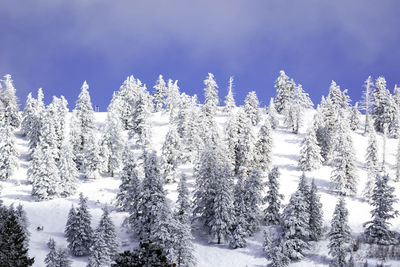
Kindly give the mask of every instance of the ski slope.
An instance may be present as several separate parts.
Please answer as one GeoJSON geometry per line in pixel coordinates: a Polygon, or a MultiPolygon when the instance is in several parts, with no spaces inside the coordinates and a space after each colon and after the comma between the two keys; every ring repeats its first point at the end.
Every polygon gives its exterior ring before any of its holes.
{"type": "MultiPolygon", "coordinates": [[[[68,198],[37,202],[31,195],[31,185],[27,182],[28,156],[28,141],[17,132],[17,148],[20,154],[19,168],[10,180],[0,182],[1,188],[1,198],[5,204],[23,205],[30,223],[29,230],[31,234],[29,251],[30,255],[35,257],[35,266],[45,266],[44,259],[48,251],[46,243],[50,237],[54,238],[58,247],[66,247],[67,243],[64,232],[68,212],[72,204],[77,206],[80,191],[89,199],[88,203],[92,217],[92,227],[96,228],[102,212],[101,208],[107,204],[111,211],[111,216],[117,228],[117,232],[121,243],[120,251],[134,248],[137,244],[121,225],[127,213],[119,212],[114,209],[115,200],[120,182],[118,175],[111,177],[104,176],[97,180],[86,181],[80,180],[77,193],[68,198]],[[37,231],[37,226],[43,226],[43,231],[37,231]]],[[[232,250],[226,245],[207,244],[207,235],[199,229],[194,229],[192,233],[195,237],[194,244],[198,266],[204,267],[213,266],[227,267],[238,266],[265,266],[269,263],[265,258],[262,250],[263,236],[262,231],[258,232],[255,236],[247,239],[248,244],[246,248],[232,250]]],[[[280,125],[273,133],[273,165],[279,167],[280,173],[280,191],[285,197],[283,203],[287,203],[291,194],[296,190],[298,181],[301,173],[297,166],[301,142],[315,111],[309,109],[305,115],[305,122],[298,135],[292,134],[282,127],[282,120],[280,116],[280,125]]],[[[353,138],[357,161],[358,171],[358,193],[356,197],[347,197],[346,201],[349,212],[349,224],[355,236],[363,231],[363,224],[370,219],[370,206],[360,197],[366,181],[366,173],[364,163],[367,141],[361,129],[353,133],[353,138]]],[[[323,206],[324,218],[324,225],[328,231],[337,198],[330,190],[330,179],[331,167],[324,166],[317,170],[307,173],[308,179],[314,179],[318,186],[323,206]]],[[[290,264],[290,266],[328,266],[330,258],[328,254],[327,240],[313,243],[306,259],[300,262],[290,264]]],[[[152,144],[160,156],[162,144],[168,129],[168,115],[160,113],[154,113],[151,120],[153,129],[152,144]]],[[[397,151],[398,139],[387,139],[386,167],[392,179],[395,174],[395,159],[397,151]]],[[[194,181],[192,176],[193,165],[180,166],[180,170],[188,175],[188,188],[193,191],[194,181]]],[[[166,188],[171,205],[174,205],[177,195],[176,184],[168,184],[166,188]]],[[[86,266],[88,257],[71,257],[73,266],[86,266]]],[[[106,117],[106,113],[95,113],[98,129],[102,128],[106,117]]],[[[221,131],[226,118],[220,109],[217,118],[221,131]]],[[[400,231],[400,219],[395,219],[391,221],[393,230],[400,231]]],[[[364,262],[362,249],[354,256],[359,265],[364,262]]],[[[382,136],[378,134],[379,153],[382,159],[382,136]]],[[[391,261],[386,263],[392,266],[400,266],[400,262],[391,261]]],[[[400,211],[400,203],[396,203],[395,208],[400,211]]],[[[396,194],[399,195],[399,186],[396,184],[396,194]]]]}

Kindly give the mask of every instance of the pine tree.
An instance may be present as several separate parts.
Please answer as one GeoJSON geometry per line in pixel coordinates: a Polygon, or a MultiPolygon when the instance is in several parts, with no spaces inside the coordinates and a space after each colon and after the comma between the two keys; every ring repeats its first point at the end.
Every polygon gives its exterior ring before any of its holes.
{"type": "Polygon", "coordinates": [[[21,129],[22,133],[26,136],[30,134],[33,126],[33,123],[35,115],[35,108],[36,100],[33,98],[31,93],[29,93],[26,100],[24,109],[22,113],[21,129]]]}
{"type": "Polygon", "coordinates": [[[138,99],[136,101],[135,106],[130,117],[128,121],[129,133],[130,138],[134,138],[137,144],[140,148],[145,149],[149,148],[151,141],[151,124],[149,120],[149,117],[151,113],[152,108],[152,104],[150,101],[150,97],[147,91],[143,91],[138,95],[138,99]]]}
{"type": "Polygon", "coordinates": [[[216,114],[218,104],[219,104],[218,92],[217,87],[218,89],[218,86],[214,79],[214,75],[208,72],[208,76],[206,80],[203,81],[206,86],[204,90],[205,92],[205,101],[203,107],[203,113],[206,118],[206,122],[207,120],[209,122],[213,120],[216,114]]]}
{"type": "Polygon", "coordinates": [[[212,205],[212,209],[213,215],[210,220],[208,226],[210,229],[210,233],[209,242],[213,242],[216,241],[218,245],[229,240],[230,233],[230,229],[232,225],[233,221],[232,210],[233,212],[233,205],[232,190],[228,167],[225,167],[223,172],[218,175],[214,181],[214,185],[215,195],[212,205]]]}
{"type": "Polygon", "coordinates": [[[91,247],[90,250],[89,262],[87,266],[87,267],[108,266],[112,263],[109,256],[106,242],[104,239],[104,233],[100,231],[96,231],[93,238],[93,242],[91,247]]]}
{"type": "Polygon", "coordinates": [[[177,240],[175,248],[175,252],[177,260],[177,266],[196,266],[196,259],[193,253],[194,249],[192,241],[194,239],[191,233],[190,220],[190,207],[191,205],[189,197],[189,191],[187,187],[186,180],[186,176],[182,174],[179,181],[178,188],[178,197],[176,205],[178,207],[175,211],[174,217],[177,223],[177,227],[176,232],[177,240]]]}
{"type": "Polygon", "coordinates": [[[180,93],[178,83],[178,79],[173,82],[170,78],[168,81],[166,105],[166,110],[169,114],[169,116],[170,122],[174,121],[177,115],[178,109],[181,101],[180,97],[180,93]]]}
{"type": "Polygon", "coordinates": [[[46,148],[46,146],[39,143],[36,149],[38,151],[31,164],[32,169],[31,176],[30,180],[32,181],[32,195],[36,197],[39,200],[45,200],[60,197],[63,190],[59,170],[54,159],[51,149],[46,148]],[[32,170],[36,169],[35,171],[32,170]]]}
{"type": "Polygon", "coordinates": [[[22,228],[25,235],[25,246],[28,247],[29,245],[30,233],[28,229],[29,223],[28,218],[24,209],[23,208],[23,207],[20,203],[15,210],[14,212],[17,218],[19,223],[22,228]]]}
{"type": "Polygon", "coordinates": [[[277,112],[275,106],[273,97],[272,99],[271,97],[267,112],[268,114],[268,118],[270,122],[272,130],[273,129],[277,129],[275,128],[279,125],[279,121],[277,117],[277,112]]]}
{"type": "Polygon", "coordinates": [[[357,190],[356,186],[357,182],[356,167],[353,143],[349,127],[348,122],[345,117],[343,119],[339,114],[338,118],[338,122],[335,130],[334,137],[335,142],[334,142],[332,150],[334,153],[332,157],[333,159],[333,166],[334,168],[331,175],[331,180],[333,184],[333,189],[339,194],[344,195],[348,195],[355,194],[357,190]]]}
{"type": "Polygon", "coordinates": [[[356,131],[359,128],[360,124],[360,116],[361,114],[358,108],[358,102],[356,102],[354,106],[351,108],[349,122],[350,120],[350,127],[352,131],[356,131]]]}
{"type": "Polygon", "coordinates": [[[242,224],[240,222],[236,224],[230,238],[229,247],[233,249],[239,248],[243,248],[247,246],[247,242],[244,237],[246,236],[246,231],[242,228],[242,224]]]}
{"type": "Polygon", "coordinates": [[[274,100],[275,105],[277,112],[282,113],[286,104],[286,102],[290,100],[291,92],[292,89],[289,85],[289,78],[285,73],[283,70],[280,70],[280,75],[277,79],[275,83],[276,92],[276,96],[274,100]]]}
{"type": "Polygon", "coordinates": [[[329,242],[328,246],[329,250],[329,254],[333,257],[332,262],[332,266],[343,267],[347,267],[351,252],[351,246],[353,242],[351,235],[351,230],[347,224],[348,216],[348,211],[345,206],[345,200],[341,197],[336,205],[331,224],[332,227],[328,235],[329,237],[329,242]]]}
{"type": "Polygon", "coordinates": [[[303,140],[301,148],[299,162],[299,166],[302,171],[310,171],[316,169],[317,169],[321,166],[323,159],[321,155],[321,150],[318,144],[317,137],[315,131],[316,130],[312,127],[308,129],[306,137],[303,140]]]}
{"type": "Polygon", "coordinates": [[[310,239],[312,241],[317,241],[321,239],[323,235],[323,216],[322,205],[320,200],[320,196],[317,193],[317,187],[313,179],[311,184],[309,196],[309,212],[310,216],[309,217],[310,239]]]}
{"type": "Polygon", "coordinates": [[[247,178],[245,182],[244,189],[244,201],[246,209],[246,213],[244,215],[246,220],[248,224],[248,229],[246,229],[249,235],[253,235],[258,231],[262,217],[261,210],[261,205],[263,201],[262,195],[263,191],[262,176],[261,172],[257,169],[254,169],[247,178]]]}
{"type": "Polygon", "coordinates": [[[34,112],[31,117],[30,120],[31,125],[30,132],[26,133],[29,140],[29,147],[30,155],[32,156],[36,147],[40,140],[42,123],[42,118],[45,112],[45,107],[43,102],[43,98],[44,96],[41,88],[40,87],[37,93],[37,99],[33,102],[34,106],[34,112]]]}
{"type": "Polygon", "coordinates": [[[122,136],[123,130],[122,125],[116,114],[109,110],[107,113],[106,129],[101,141],[102,148],[106,149],[108,153],[102,153],[106,156],[102,158],[105,163],[107,173],[111,174],[112,177],[114,177],[114,173],[119,171],[122,164],[122,156],[124,141],[123,134],[122,136]]]}
{"type": "Polygon", "coordinates": [[[245,99],[244,109],[251,122],[253,126],[257,125],[260,121],[261,119],[261,115],[259,109],[259,101],[255,92],[256,91],[252,91],[248,93],[245,99]]]}
{"type": "Polygon", "coordinates": [[[82,193],[80,193],[79,206],[76,211],[72,206],[69,214],[65,231],[68,243],[68,247],[71,251],[74,256],[85,256],[90,254],[90,248],[92,244],[93,238],[93,231],[91,227],[91,217],[88,210],[87,202],[87,198],[84,197],[82,193]]]}
{"type": "Polygon", "coordinates": [[[397,149],[396,162],[396,177],[395,181],[398,182],[400,181],[400,141],[399,141],[397,149]]]}
{"type": "Polygon", "coordinates": [[[282,225],[284,240],[284,246],[285,254],[292,260],[301,260],[304,256],[305,250],[309,249],[309,244],[306,242],[310,239],[309,216],[309,208],[307,196],[304,193],[300,184],[296,192],[292,194],[288,204],[285,208],[282,215],[282,225]]]}
{"type": "Polygon", "coordinates": [[[164,80],[162,75],[160,74],[158,79],[154,87],[153,87],[155,90],[154,98],[155,104],[155,109],[157,112],[160,111],[166,106],[167,90],[166,84],[164,80]]]}
{"type": "Polygon", "coordinates": [[[5,89],[2,93],[1,97],[0,99],[4,106],[3,115],[2,113],[4,125],[9,126],[14,130],[19,127],[21,120],[19,113],[19,109],[18,100],[16,96],[16,90],[14,87],[13,81],[10,74],[8,74],[4,76],[4,80],[0,80],[0,82],[3,82],[5,89]]]}
{"type": "Polygon", "coordinates": [[[233,232],[231,237],[231,242],[235,243],[239,241],[239,244],[241,241],[240,234],[242,235],[242,239],[250,235],[248,231],[249,227],[249,223],[245,219],[247,208],[245,202],[245,191],[244,186],[245,180],[240,177],[238,177],[237,181],[234,187],[234,193],[233,191],[234,200],[233,204],[234,208],[234,221],[232,227],[233,231],[240,225],[240,229],[236,230],[236,236],[237,237],[233,238],[233,232]]]}
{"type": "Polygon", "coordinates": [[[126,148],[124,153],[124,157],[123,164],[124,166],[120,175],[121,181],[119,188],[119,192],[117,195],[117,204],[120,210],[130,212],[136,219],[137,211],[141,189],[141,181],[139,177],[139,172],[133,152],[126,148]]]}
{"type": "Polygon", "coordinates": [[[261,171],[265,172],[269,171],[271,165],[272,159],[272,146],[273,148],[272,131],[270,121],[266,119],[260,129],[258,133],[258,138],[255,144],[254,150],[255,156],[255,166],[259,166],[258,167],[261,171]]]}
{"type": "Polygon", "coordinates": [[[366,163],[365,165],[367,169],[367,182],[363,191],[363,195],[369,200],[370,199],[372,195],[375,182],[376,174],[378,170],[378,149],[377,144],[376,133],[373,127],[370,125],[367,130],[368,134],[368,142],[367,151],[365,157],[366,163]]]}
{"type": "Polygon", "coordinates": [[[177,169],[179,163],[182,158],[181,154],[181,145],[180,138],[175,127],[171,126],[167,134],[165,141],[162,148],[162,166],[164,181],[168,183],[169,182],[175,182],[177,169]]]}
{"type": "Polygon", "coordinates": [[[90,140],[93,140],[93,133],[96,128],[94,118],[94,113],[88,89],[89,87],[86,81],[84,81],[74,110],[75,122],[73,126],[75,133],[73,136],[74,138],[74,151],[76,155],[76,161],[78,162],[78,166],[82,163],[84,156],[85,151],[88,151],[87,146],[90,140]]]}
{"type": "Polygon", "coordinates": [[[279,225],[281,220],[280,218],[280,214],[281,200],[283,199],[283,195],[279,194],[279,185],[278,181],[280,174],[278,168],[274,167],[268,175],[267,185],[268,189],[266,196],[264,198],[264,202],[266,202],[268,206],[264,211],[264,222],[267,226],[272,225],[279,225]]]}
{"type": "Polygon", "coordinates": [[[236,104],[234,99],[233,90],[233,76],[231,76],[229,80],[228,93],[225,98],[225,106],[224,111],[228,114],[229,114],[236,108],[236,104]]]}
{"type": "Polygon", "coordinates": [[[0,266],[8,267],[23,266],[32,266],[34,262],[34,258],[29,258],[28,253],[28,248],[25,240],[26,236],[17,216],[12,208],[8,209],[0,205],[0,266]]]}
{"type": "Polygon", "coordinates": [[[372,217],[372,221],[368,222],[364,225],[365,229],[364,233],[368,242],[381,245],[388,245],[396,243],[395,236],[393,232],[389,230],[389,225],[391,224],[387,221],[394,218],[399,214],[394,209],[393,205],[398,201],[394,194],[395,189],[388,184],[389,180],[389,175],[386,174],[382,175],[378,174],[376,177],[376,181],[371,200],[371,204],[374,208],[371,212],[372,217]]]}
{"type": "Polygon", "coordinates": [[[99,144],[98,146],[97,140],[93,134],[92,138],[88,140],[87,141],[85,147],[83,151],[83,155],[85,156],[82,162],[83,164],[85,179],[97,179],[100,177],[99,170],[100,165],[101,161],[99,153],[99,144]]]}
{"type": "Polygon", "coordinates": [[[363,92],[362,101],[362,108],[365,112],[365,125],[364,132],[365,134],[368,133],[369,128],[368,128],[371,123],[370,118],[373,105],[372,97],[372,93],[374,84],[373,84],[371,76],[369,76],[365,82],[364,87],[365,87],[365,91],[363,92]]]}
{"type": "Polygon", "coordinates": [[[46,267],[54,267],[58,266],[56,260],[57,260],[57,256],[56,245],[54,239],[50,238],[47,244],[47,245],[50,250],[48,254],[46,256],[44,261],[46,265],[46,267]]]}
{"type": "MultiPolygon", "coordinates": [[[[316,134],[318,145],[319,146],[321,151],[321,155],[323,159],[323,163],[327,163],[329,160],[330,153],[331,147],[331,142],[330,137],[333,131],[329,129],[327,121],[325,114],[325,110],[324,105],[318,105],[317,108],[316,113],[313,118],[312,127],[313,127],[316,134]]],[[[325,104],[325,100],[322,96],[322,101],[321,99],[322,104],[325,104]]]]}
{"type": "Polygon", "coordinates": [[[101,218],[97,230],[96,228],[95,236],[97,233],[101,233],[102,239],[103,239],[106,246],[106,248],[102,252],[106,254],[106,258],[110,261],[117,255],[119,246],[118,238],[116,232],[115,226],[109,214],[107,207],[103,207],[103,213],[101,218]]]}
{"type": "Polygon", "coordinates": [[[61,183],[63,192],[62,191],[61,195],[66,197],[71,195],[75,193],[77,188],[77,184],[78,180],[77,179],[79,174],[74,161],[74,157],[70,141],[65,139],[61,148],[59,165],[58,165],[61,183]]]}
{"type": "Polygon", "coordinates": [[[19,155],[16,149],[15,137],[12,126],[6,124],[1,126],[0,133],[0,180],[8,180],[13,174],[18,167],[18,157],[19,155]]]}

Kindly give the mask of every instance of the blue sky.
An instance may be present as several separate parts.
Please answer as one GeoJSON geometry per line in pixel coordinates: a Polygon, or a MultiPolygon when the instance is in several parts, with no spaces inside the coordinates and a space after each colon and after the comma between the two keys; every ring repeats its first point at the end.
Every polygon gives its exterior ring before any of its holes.
{"type": "Polygon", "coordinates": [[[22,105],[28,93],[42,86],[48,103],[52,95],[65,95],[72,110],[83,80],[88,81],[93,102],[105,110],[113,93],[128,75],[135,75],[151,89],[160,73],[167,78],[178,79],[181,90],[190,94],[203,95],[203,81],[209,71],[216,76],[221,100],[225,96],[230,74],[235,76],[235,92],[238,103],[242,103],[247,91],[255,90],[263,105],[275,94],[274,81],[282,69],[308,92],[316,104],[327,93],[331,80],[335,80],[343,89],[347,87],[352,98],[358,100],[361,94],[363,81],[371,74],[374,78],[380,75],[386,76],[390,91],[400,79],[400,0],[354,0],[350,1],[294,0],[198,1],[178,0],[140,1],[112,0],[58,0],[15,1],[7,0],[2,2],[0,10],[0,75],[11,73],[22,105]]]}

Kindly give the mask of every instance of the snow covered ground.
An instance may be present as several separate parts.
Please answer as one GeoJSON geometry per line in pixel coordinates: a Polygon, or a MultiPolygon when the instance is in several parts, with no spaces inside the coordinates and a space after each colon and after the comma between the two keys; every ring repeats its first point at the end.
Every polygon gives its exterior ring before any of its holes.
{"type": "MultiPolygon", "coordinates": [[[[43,261],[48,251],[46,243],[51,236],[59,247],[67,247],[67,242],[64,236],[64,229],[69,209],[73,204],[77,206],[80,191],[89,199],[89,205],[93,226],[96,227],[101,215],[101,207],[107,204],[111,210],[111,215],[117,228],[118,235],[122,244],[121,250],[131,249],[136,246],[136,242],[130,239],[122,225],[123,221],[127,214],[116,211],[113,207],[120,182],[119,177],[103,177],[97,180],[87,181],[81,180],[77,193],[69,198],[37,202],[31,195],[31,186],[27,181],[26,174],[28,166],[28,141],[17,133],[17,144],[20,155],[20,167],[10,180],[0,182],[2,188],[1,197],[5,205],[22,203],[26,211],[30,222],[29,229],[31,233],[30,242],[30,255],[35,257],[35,266],[45,266],[43,261]],[[43,231],[36,231],[37,226],[43,226],[43,231]]],[[[211,245],[207,243],[207,236],[196,228],[194,232],[195,255],[199,266],[266,266],[268,262],[264,257],[262,249],[263,237],[262,231],[247,240],[248,244],[247,248],[232,250],[226,245],[211,245]]],[[[315,111],[310,109],[306,114],[304,126],[298,135],[290,133],[280,126],[273,133],[273,165],[278,166],[281,173],[280,182],[280,192],[285,195],[284,204],[288,202],[290,194],[295,191],[301,172],[297,167],[297,163],[302,139],[315,111]]],[[[355,236],[364,230],[362,224],[370,219],[370,207],[360,195],[366,181],[366,172],[364,166],[364,158],[366,150],[367,139],[359,129],[353,136],[358,168],[358,196],[346,198],[349,215],[349,224],[355,236]]],[[[330,179],[331,167],[324,166],[318,170],[306,173],[309,179],[314,179],[318,186],[323,206],[325,227],[329,229],[330,222],[337,197],[330,192],[330,179]]],[[[313,244],[306,259],[290,266],[327,266],[329,262],[327,246],[327,240],[313,244]]],[[[160,153],[163,142],[168,129],[168,116],[157,113],[152,116],[153,138],[153,147],[160,153]]],[[[395,174],[395,158],[397,151],[398,140],[389,138],[387,142],[386,161],[387,169],[392,178],[395,174]]],[[[169,199],[172,205],[177,197],[176,184],[166,185],[169,199]]],[[[189,189],[193,190],[194,182],[191,176],[193,166],[186,165],[179,168],[189,175],[188,183],[189,189]]],[[[72,266],[87,266],[87,257],[72,257],[73,262],[72,266]]],[[[96,113],[97,126],[101,128],[106,117],[106,113],[96,113]]],[[[400,232],[400,220],[395,218],[392,222],[392,229],[400,232]]],[[[220,111],[218,121],[222,128],[225,118],[220,111]]],[[[382,136],[378,135],[379,148],[382,149],[382,136]]],[[[400,266],[400,262],[386,262],[392,266],[400,266]]],[[[400,211],[400,203],[396,203],[395,208],[400,211]]],[[[396,184],[396,194],[399,195],[399,186],[396,184]]],[[[355,258],[363,256],[361,251],[355,258]]]]}

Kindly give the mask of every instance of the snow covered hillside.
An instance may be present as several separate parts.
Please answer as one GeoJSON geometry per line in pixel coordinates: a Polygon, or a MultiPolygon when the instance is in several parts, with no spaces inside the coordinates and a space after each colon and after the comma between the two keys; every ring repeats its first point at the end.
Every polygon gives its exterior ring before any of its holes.
{"type": "MultiPolygon", "coordinates": [[[[60,247],[67,247],[67,242],[64,236],[64,230],[69,210],[72,204],[77,205],[80,191],[89,198],[89,206],[93,219],[93,228],[97,224],[101,214],[101,207],[108,204],[111,209],[111,215],[118,231],[118,236],[123,245],[120,250],[132,249],[137,243],[130,240],[129,236],[121,225],[128,213],[118,212],[113,208],[120,183],[119,177],[102,177],[96,180],[85,181],[81,180],[76,194],[70,197],[38,202],[31,195],[32,186],[28,183],[26,174],[28,166],[28,141],[18,133],[17,138],[17,147],[20,154],[19,169],[10,180],[1,182],[2,190],[1,197],[5,205],[21,203],[26,210],[30,224],[29,229],[31,233],[30,248],[30,255],[35,257],[35,266],[44,266],[44,258],[48,252],[47,241],[51,236],[60,247]],[[43,231],[36,231],[38,226],[43,226],[43,231]]],[[[247,240],[249,245],[245,248],[230,249],[225,245],[212,245],[208,244],[206,235],[199,231],[194,231],[195,254],[198,261],[198,266],[266,266],[267,262],[262,249],[263,239],[262,231],[247,240]]],[[[286,204],[290,195],[296,190],[301,172],[298,167],[298,161],[301,141],[304,137],[306,129],[313,117],[315,110],[308,110],[305,116],[306,122],[298,135],[290,133],[281,126],[273,131],[273,165],[279,167],[281,174],[281,193],[285,195],[284,203],[286,204]]],[[[329,228],[337,196],[330,191],[330,180],[331,168],[326,166],[317,170],[307,173],[307,177],[315,180],[320,192],[323,207],[325,228],[329,228]]],[[[360,196],[346,198],[349,211],[349,224],[354,234],[360,234],[363,230],[362,224],[370,219],[370,207],[360,196]]],[[[367,139],[360,130],[352,134],[356,151],[359,182],[358,191],[359,196],[366,181],[366,171],[363,163],[366,151],[367,139]]],[[[327,241],[322,241],[314,244],[307,258],[300,262],[292,264],[294,266],[326,266],[329,262],[329,257],[327,253],[327,241]]],[[[159,112],[152,115],[151,122],[153,133],[152,142],[156,150],[160,153],[168,128],[168,116],[159,112]]],[[[391,177],[395,177],[395,158],[398,139],[387,139],[387,164],[391,177]]],[[[166,186],[171,205],[175,202],[177,196],[176,184],[170,184],[166,186]]],[[[193,165],[179,166],[180,171],[188,173],[190,189],[193,190],[194,181],[191,177],[193,165]]],[[[106,117],[106,113],[95,113],[97,128],[102,128],[106,117]]],[[[73,266],[87,266],[87,257],[73,257],[73,266]]],[[[226,116],[219,110],[217,120],[222,129],[226,116]]],[[[400,230],[400,220],[392,220],[393,230],[400,230]]],[[[400,266],[398,262],[391,262],[392,266],[400,266]]],[[[400,209],[398,202],[395,209],[400,209]]],[[[378,142],[383,142],[381,136],[378,142]]]]}

